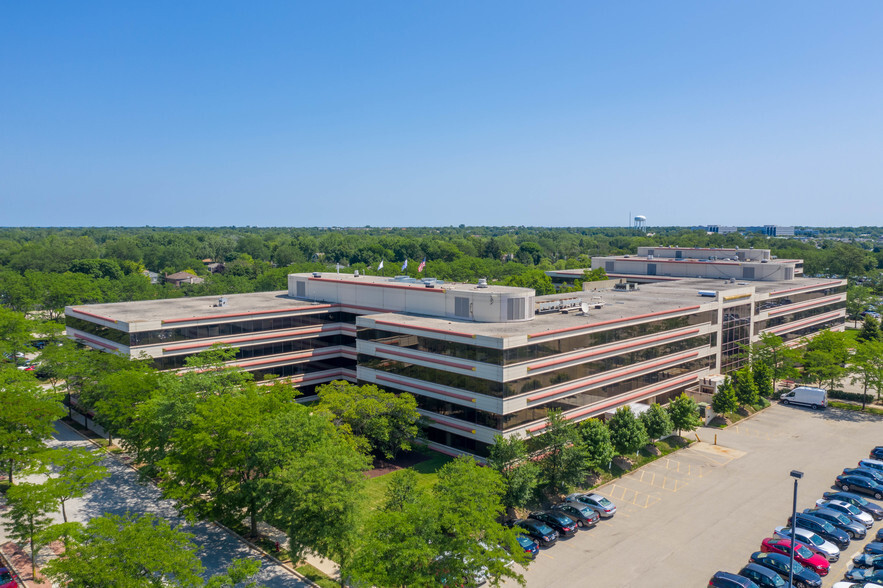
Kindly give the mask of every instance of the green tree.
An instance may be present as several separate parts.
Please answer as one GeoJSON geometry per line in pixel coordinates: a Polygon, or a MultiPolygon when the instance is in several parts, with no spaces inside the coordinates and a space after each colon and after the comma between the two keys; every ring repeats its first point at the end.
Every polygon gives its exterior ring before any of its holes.
{"type": "Polygon", "coordinates": [[[883,337],[881,336],[880,323],[873,316],[868,315],[864,318],[862,327],[859,333],[856,337],[857,341],[861,342],[879,340],[883,337]]]}
{"type": "Polygon", "coordinates": [[[651,440],[659,439],[671,433],[673,429],[671,420],[667,412],[657,403],[653,403],[648,410],[640,415],[640,419],[648,435],[651,440]]]}
{"type": "Polygon", "coordinates": [[[581,421],[578,426],[580,436],[587,455],[587,462],[589,467],[597,471],[607,468],[615,455],[615,449],[611,440],[610,430],[604,422],[599,419],[592,419],[581,421]]]}
{"type": "Polygon", "coordinates": [[[542,448],[542,456],[539,463],[544,487],[553,494],[563,493],[582,482],[589,469],[589,462],[587,452],[575,424],[564,418],[559,410],[548,410],[548,423],[538,441],[542,448]]]}
{"type": "Polygon", "coordinates": [[[859,383],[863,386],[862,403],[862,409],[864,411],[869,387],[877,390],[878,397],[883,386],[883,342],[876,340],[869,340],[859,344],[855,352],[851,357],[847,367],[853,384],[859,383]]]}
{"type": "Polygon", "coordinates": [[[751,372],[749,368],[742,368],[736,372],[733,376],[736,397],[739,404],[750,406],[757,404],[758,400],[758,390],[751,372]]]}
{"type": "Polygon", "coordinates": [[[721,415],[733,412],[738,408],[738,401],[733,383],[731,378],[727,377],[719,387],[717,391],[712,398],[712,408],[714,412],[721,415]]]}
{"type": "Polygon", "coordinates": [[[62,447],[55,449],[50,449],[39,457],[44,464],[52,467],[57,476],[49,478],[44,484],[47,494],[53,498],[60,506],[64,522],[68,522],[65,507],[66,502],[71,499],[82,497],[92,484],[108,476],[107,468],[101,465],[102,455],[83,448],[74,447],[62,447]]]}
{"type": "Polygon", "coordinates": [[[411,449],[411,442],[420,435],[420,415],[417,411],[415,397],[407,393],[395,394],[387,392],[372,384],[367,384],[360,386],[339,380],[317,387],[319,402],[318,408],[331,414],[335,424],[354,435],[356,439],[364,441],[361,447],[390,459],[394,458],[399,451],[411,449]]]}
{"type": "Polygon", "coordinates": [[[226,574],[212,578],[206,585],[201,576],[205,571],[196,554],[197,547],[192,541],[192,535],[171,527],[168,522],[153,515],[138,516],[127,514],[123,516],[109,515],[92,518],[86,526],[71,534],[71,539],[64,553],[44,566],[42,571],[57,584],[75,587],[102,587],[153,588],[161,586],[210,586],[214,588],[232,585],[233,581],[240,582],[257,572],[261,562],[235,560],[226,574]]]}
{"type": "Polygon", "coordinates": [[[762,333],[758,342],[751,345],[749,349],[749,353],[752,363],[764,363],[770,368],[774,390],[778,381],[782,379],[797,377],[798,373],[796,367],[801,354],[796,350],[786,345],[780,336],[768,333],[762,333]]]}
{"type": "Polygon", "coordinates": [[[774,393],[773,385],[772,381],[771,370],[767,364],[762,362],[754,362],[751,366],[751,375],[754,381],[759,396],[765,398],[771,398],[774,393]]]}
{"type": "Polygon", "coordinates": [[[390,474],[385,492],[385,498],[383,506],[384,510],[400,512],[404,511],[409,506],[415,503],[417,499],[418,477],[416,471],[410,468],[407,468],[390,474]]]}
{"type": "Polygon", "coordinates": [[[505,507],[510,508],[525,506],[533,495],[539,481],[539,468],[535,461],[531,460],[525,441],[520,435],[516,434],[507,437],[496,435],[487,460],[488,466],[499,473],[504,482],[505,489],[502,500],[505,507]]]}
{"type": "Polygon", "coordinates": [[[873,293],[872,289],[865,286],[853,285],[849,285],[847,291],[847,312],[848,318],[855,321],[856,326],[861,317],[860,313],[868,308],[873,299],[873,293]]]}
{"type": "Polygon", "coordinates": [[[47,543],[45,535],[52,523],[51,518],[47,516],[47,512],[53,508],[56,503],[46,490],[45,486],[27,482],[23,482],[9,488],[6,493],[7,509],[3,517],[7,519],[4,526],[9,536],[23,544],[28,544],[32,568],[32,577],[36,577],[36,558],[39,551],[47,543]]]}
{"type": "Polygon", "coordinates": [[[623,406],[618,408],[608,424],[613,445],[619,455],[624,455],[632,453],[637,453],[640,448],[648,443],[648,438],[647,433],[642,423],[634,414],[629,406],[623,406]]]}
{"type": "Polygon", "coordinates": [[[668,409],[669,415],[671,419],[673,427],[677,430],[679,437],[682,431],[693,431],[701,425],[701,421],[698,410],[698,406],[694,399],[684,392],[670,402],[668,409]]]}
{"type": "Polygon", "coordinates": [[[63,416],[63,411],[56,401],[39,384],[30,372],[20,371],[4,363],[0,368],[0,436],[0,463],[7,474],[9,484],[13,483],[14,473],[33,462],[36,454],[43,450],[45,441],[54,433],[54,421],[63,416]]]}
{"type": "MultiPolygon", "coordinates": [[[[33,334],[38,322],[27,318],[24,314],[0,306],[0,355],[14,358],[17,353],[24,353],[33,341],[33,334]]],[[[5,357],[0,357],[1,362],[5,357]]]]}

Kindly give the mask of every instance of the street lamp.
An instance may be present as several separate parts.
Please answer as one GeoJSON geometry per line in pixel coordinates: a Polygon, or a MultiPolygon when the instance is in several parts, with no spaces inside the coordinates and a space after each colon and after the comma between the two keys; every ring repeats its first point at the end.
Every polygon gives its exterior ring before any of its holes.
{"type": "Polygon", "coordinates": [[[794,554],[796,542],[795,538],[796,520],[796,505],[798,481],[803,477],[804,473],[793,469],[789,475],[794,478],[794,486],[791,525],[791,542],[790,549],[789,578],[789,586],[793,586],[794,554]]]}

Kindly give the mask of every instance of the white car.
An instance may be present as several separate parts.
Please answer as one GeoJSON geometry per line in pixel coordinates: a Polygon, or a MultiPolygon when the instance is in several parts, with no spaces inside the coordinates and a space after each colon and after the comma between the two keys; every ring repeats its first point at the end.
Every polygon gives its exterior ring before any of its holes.
{"type": "Polygon", "coordinates": [[[831,509],[842,513],[863,524],[869,529],[872,527],[874,520],[872,516],[853,505],[843,501],[835,500],[829,500],[820,499],[815,502],[817,506],[831,509]]]}
{"type": "MultiPolygon", "coordinates": [[[[824,556],[830,562],[835,562],[839,560],[840,554],[839,548],[831,542],[827,541],[815,533],[806,529],[796,527],[794,531],[797,540],[807,545],[809,549],[824,556]]],[[[791,539],[791,529],[787,527],[776,527],[774,532],[777,537],[784,539],[791,539]]]]}

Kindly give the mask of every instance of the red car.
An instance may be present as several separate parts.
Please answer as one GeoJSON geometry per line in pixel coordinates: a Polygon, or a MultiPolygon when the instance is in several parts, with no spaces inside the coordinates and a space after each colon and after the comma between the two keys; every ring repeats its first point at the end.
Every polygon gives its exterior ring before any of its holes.
{"type": "MultiPolygon", "coordinates": [[[[829,571],[829,563],[825,557],[813,552],[804,544],[798,541],[794,554],[794,560],[809,568],[821,576],[826,576],[829,571]]],[[[765,538],[762,542],[761,547],[761,552],[782,554],[788,556],[791,550],[791,543],[790,539],[765,538]]]]}
{"type": "Polygon", "coordinates": [[[18,585],[12,576],[10,570],[4,567],[0,567],[0,588],[17,588],[18,585]]]}

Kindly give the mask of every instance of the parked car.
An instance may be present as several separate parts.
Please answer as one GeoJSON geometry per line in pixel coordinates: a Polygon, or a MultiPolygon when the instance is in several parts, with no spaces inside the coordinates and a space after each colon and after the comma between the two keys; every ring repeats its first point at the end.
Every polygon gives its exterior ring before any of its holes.
{"type": "Polygon", "coordinates": [[[751,580],[743,576],[721,571],[717,571],[709,581],[708,588],[758,588],[757,584],[751,580]]]}
{"type": "Polygon", "coordinates": [[[883,583],[883,569],[864,569],[855,567],[845,572],[845,579],[852,581],[861,581],[868,582],[883,583]]]}
{"type": "Polygon", "coordinates": [[[600,517],[605,519],[612,518],[616,512],[616,507],[614,503],[608,499],[596,493],[586,494],[575,493],[568,495],[565,499],[566,502],[579,502],[588,505],[597,511],[600,517]]]}
{"type": "MultiPolygon", "coordinates": [[[[794,534],[796,540],[801,542],[813,551],[822,555],[830,562],[835,562],[839,560],[840,554],[840,550],[832,543],[825,540],[815,533],[800,527],[795,527],[794,534]]],[[[791,529],[787,527],[777,527],[774,531],[775,535],[781,538],[791,539],[791,529]]]]}
{"type": "Polygon", "coordinates": [[[864,553],[860,553],[853,557],[853,563],[855,567],[864,568],[877,568],[875,569],[883,568],[883,555],[875,555],[864,553]]]}
{"type": "Polygon", "coordinates": [[[751,580],[761,588],[780,588],[788,585],[788,583],[780,577],[778,573],[766,567],[753,563],[748,563],[738,574],[751,580]]]}
{"type": "Polygon", "coordinates": [[[600,516],[597,511],[587,505],[576,502],[566,502],[555,504],[550,508],[562,512],[576,521],[578,526],[582,528],[593,528],[600,520],[600,516]]]}
{"type": "MultiPolygon", "coordinates": [[[[836,528],[825,520],[803,513],[796,513],[797,525],[802,528],[806,529],[815,533],[824,539],[834,544],[841,550],[846,549],[850,543],[850,539],[847,533],[836,528]]],[[[788,517],[788,525],[792,524],[791,517],[788,517]]]]}
{"type": "Polygon", "coordinates": [[[805,509],[804,513],[819,518],[828,522],[835,527],[843,531],[852,539],[865,539],[867,532],[865,525],[852,519],[844,514],[831,509],[817,507],[813,509],[805,509]]]}
{"type": "Polygon", "coordinates": [[[879,528],[877,532],[874,541],[883,541],[883,528],[879,528]]]}
{"type": "Polygon", "coordinates": [[[779,396],[782,404],[786,405],[790,404],[808,406],[814,409],[824,409],[827,405],[827,391],[823,389],[803,386],[800,386],[788,392],[783,393],[779,396]]]}
{"type": "Polygon", "coordinates": [[[523,548],[525,553],[532,559],[536,557],[539,551],[539,544],[528,536],[523,534],[518,534],[516,538],[520,546],[523,548]]]}
{"type": "Polygon", "coordinates": [[[845,468],[842,473],[842,475],[853,475],[866,477],[870,478],[879,484],[883,482],[883,472],[868,468],[858,467],[856,468],[845,468]]]}
{"type": "Polygon", "coordinates": [[[876,446],[870,451],[869,458],[874,459],[883,460],[883,446],[876,446]]]}
{"type": "MultiPolygon", "coordinates": [[[[798,541],[794,545],[794,557],[796,561],[814,571],[818,574],[823,577],[828,574],[830,565],[826,558],[812,551],[805,545],[798,541]]],[[[783,539],[776,537],[764,539],[761,544],[761,551],[767,553],[777,553],[790,556],[791,550],[791,543],[790,539],[783,539]]]]}
{"type": "Polygon", "coordinates": [[[532,512],[528,516],[529,519],[534,519],[542,522],[551,527],[558,532],[559,537],[570,537],[577,533],[578,527],[577,522],[572,518],[560,511],[549,510],[545,511],[532,512]]]}
{"type": "MultiPolygon", "coordinates": [[[[784,579],[788,578],[790,563],[790,558],[786,555],[775,553],[766,553],[759,551],[752,554],[750,558],[750,562],[763,566],[777,573],[784,579]]],[[[794,584],[799,588],[819,588],[822,584],[821,576],[810,569],[803,566],[795,560],[794,565],[794,584]]]]}
{"type": "Polygon", "coordinates": [[[835,484],[844,492],[851,490],[871,495],[878,500],[883,499],[883,487],[872,479],[857,475],[841,475],[836,478],[835,484]]]}
{"type": "Polygon", "coordinates": [[[8,568],[4,567],[0,567],[0,588],[17,588],[18,584],[13,577],[11,572],[8,568]]]}
{"type": "Polygon", "coordinates": [[[858,468],[870,469],[879,472],[883,475],[883,460],[877,459],[863,459],[858,462],[858,468]]]}
{"type": "Polygon", "coordinates": [[[864,553],[874,555],[883,555],[883,542],[878,542],[877,541],[866,544],[863,550],[864,553]]]}
{"type": "Polygon", "coordinates": [[[873,517],[853,504],[842,500],[826,500],[822,499],[815,502],[817,506],[831,509],[842,513],[863,524],[869,529],[873,524],[873,517]]]}
{"type": "Polygon", "coordinates": [[[853,493],[843,492],[824,492],[823,497],[827,500],[838,500],[852,505],[874,518],[870,521],[877,520],[883,520],[883,507],[869,501],[863,497],[853,493]]]}
{"type": "Polygon", "coordinates": [[[842,581],[834,584],[832,588],[883,588],[883,584],[879,584],[870,582],[867,583],[863,582],[859,583],[855,583],[850,581],[842,581]]]}
{"type": "Polygon", "coordinates": [[[540,521],[532,519],[518,519],[508,524],[509,526],[519,528],[527,535],[535,540],[544,547],[550,547],[556,543],[558,539],[558,533],[553,529],[544,523],[540,521]]]}

